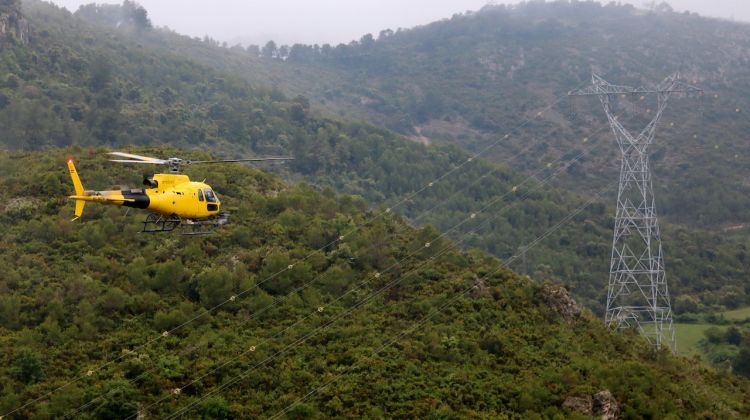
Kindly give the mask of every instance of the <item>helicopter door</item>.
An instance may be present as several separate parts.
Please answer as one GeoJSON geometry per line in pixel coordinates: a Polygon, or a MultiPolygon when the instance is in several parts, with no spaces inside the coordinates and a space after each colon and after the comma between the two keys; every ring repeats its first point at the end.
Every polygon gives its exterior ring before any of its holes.
{"type": "Polygon", "coordinates": [[[204,195],[202,190],[198,189],[198,200],[201,202],[205,201],[204,200],[204,195]]]}

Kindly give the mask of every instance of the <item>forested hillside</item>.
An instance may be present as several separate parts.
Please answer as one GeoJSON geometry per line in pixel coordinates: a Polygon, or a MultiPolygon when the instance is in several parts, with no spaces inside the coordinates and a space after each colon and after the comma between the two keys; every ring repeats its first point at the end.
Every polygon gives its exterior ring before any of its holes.
{"type": "MultiPolygon", "coordinates": [[[[437,143],[457,144],[471,151],[504,134],[508,127],[527,118],[567,92],[588,83],[593,71],[616,84],[653,85],[677,70],[687,82],[705,89],[704,97],[693,99],[673,98],[657,134],[657,140],[651,152],[660,212],[671,221],[706,226],[725,226],[749,222],[750,192],[750,147],[748,143],[750,100],[750,25],[669,12],[644,12],[628,6],[604,6],[589,2],[556,2],[551,4],[531,3],[517,7],[489,6],[476,13],[393,34],[384,31],[377,40],[364,37],[359,43],[331,50],[329,54],[290,54],[286,62],[293,74],[309,78],[304,93],[337,110],[381,124],[408,135],[437,143]],[[336,76],[317,78],[329,72],[336,76]]],[[[591,97],[560,101],[522,134],[508,141],[506,147],[491,154],[496,160],[521,150],[527,151],[510,165],[527,172],[535,170],[544,160],[567,153],[604,116],[598,102],[591,97]],[[540,139],[540,134],[555,128],[554,138],[540,139]]],[[[590,178],[566,177],[557,184],[569,189],[588,188],[616,178],[617,150],[609,132],[597,136],[612,145],[593,156],[581,168],[590,178]]],[[[625,115],[638,115],[629,126],[640,131],[656,107],[653,98],[623,97],[618,110],[625,115]]]]}
{"type": "MultiPolygon", "coordinates": [[[[84,7],[75,15],[40,1],[0,1],[0,207],[0,265],[0,415],[4,418],[120,418],[182,416],[189,418],[253,418],[285,412],[290,418],[368,417],[501,417],[510,413],[526,418],[618,414],[625,418],[697,417],[742,418],[750,414],[749,381],[652,347],[634,332],[609,331],[600,320],[612,227],[608,196],[613,184],[590,182],[587,167],[611,144],[596,135],[608,127],[595,120],[564,154],[541,154],[532,178],[515,171],[513,153],[502,142],[484,143],[488,153],[505,154],[504,165],[492,163],[453,144],[420,145],[388,129],[325,114],[300,95],[308,76],[285,79],[291,60],[252,57],[252,51],[221,48],[209,40],[194,40],[157,28],[138,4],[84,7]],[[136,183],[148,169],[108,163],[106,152],[123,149],[147,155],[198,159],[286,153],[297,158],[288,164],[264,167],[281,176],[239,165],[189,168],[187,175],[211,183],[232,217],[214,236],[140,235],[141,211],[89,205],[82,219],[73,222],[67,159],[74,158],[87,190],[136,183]],[[252,84],[240,73],[246,61],[269,74],[278,70],[276,82],[252,84]],[[561,177],[584,180],[585,189],[573,192],[549,186],[561,177]]],[[[739,307],[750,302],[747,280],[748,238],[742,229],[721,233],[667,223],[663,224],[670,285],[678,317],[696,319],[694,313],[739,307]]],[[[739,323],[736,334],[712,335],[733,345],[731,358],[721,360],[729,370],[744,375],[750,372],[750,343],[739,323]]],[[[527,136],[508,113],[508,139],[527,136]]],[[[544,138],[555,139],[556,127],[545,124],[544,138]]]]}
{"type": "MultiPolygon", "coordinates": [[[[390,206],[416,224],[431,224],[454,238],[472,228],[461,222],[475,213],[483,227],[464,239],[466,247],[478,247],[506,259],[588,199],[545,186],[562,176],[582,176],[581,165],[610,145],[603,139],[581,140],[575,149],[559,159],[545,159],[534,180],[520,176],[503,166],[492,165],[451,146],[424,147],[385,130],[359,123],[333,120],[310,111],[305,97],[287,98],[280,90],[249,86],[248,82],[154,47],[144,47],[145,40],[161,37],[135,6],[113,8],[126,23],[119,31],[96,28],[63,10],[31,0],[23,8],[32,29],[30,42],[4,36],[0,72],[4,80],[0,96],[5,99],[0,116],[4,129],[0,134],[0,142],[10,149],[39,149],[73,144],[92,146],[167,145],[213,151],[215,156],[232,157],[247,154],[292,154],[298,159],[279,170],[286,177],[361,196],[374,205],[390,206]]],[[[678,314],[736,307],[750,302],[746,288],[748,240],[742,231],[714,233],[672,225],[664,225],[670,285],[678,314]]],[[[515,262],[514,268],[537,278],[564,282],[579,299],[598,314],[603,306],[611,235],[611,212],[602,201],[586,209],[586,217],[573,220],[515,262]]],[[[166,156],[169,149],[155,149],[149,153],[166,156]]],[[[512,137],[523,135],[524,130],[512,130],[512,137]]],[[[597,130],[606,133],[606,125],[600,124],[597,130]]]]}
{"type": "MultiPolygon", "coordinates": [[[[672,100],[651,152],[660,212],[670,220],[695,226],[727,227],[748,222],[750,201],[750,147],[747,142],[750,81],[750,25],[670,12],[668,6],[649,12],[625,5],[559,1],[529,3],[513,6],[496,5],[413,29],[388,30],[337,46],[277,46],[274,42],[260,48],[221,48],[209,39],[202,42],[166,32],[156,32],[143,39],[151,45],[176,51],[206,65],[239,74],[259,84],[281,86],[284,90],[309,97],[321,108],[387,127],[422,142],[457,145],[474,152],[506,134],[508,130],[552,104],[552,108],[488,155],[495,162],[523,151],[509,165],[530,174],[549,160],[566,154],[603,121],[603,112],[594,98],[568,100],[565,93],[589,83],[592,71],[617,84],[652,85],[678,70],[686,81],[706,90],[702,98],[672,100]],[[554,129],[554,137],[543,137],[554,129]]],[[[588,176],[563,176],[556,185],[579,191],[600,187],[617,176],[617,151],[610,133],[597,133],[597,137],[610,143],[582,164],[581,172],[588,176]]],[[[641,128],[655,107],[649,98],[623,97],[618,109],[631,119],[631,128],[641,128]]]]}
{"type": "MultiPolygon", "coordinates": [[[[610,332],[589,311],[580,312],[563,290],[516,275],[483,252],[463,252],[432,228],[415,229],[395,214],[370,210],[364,201],[303,185],[289,186],[263,172],[234,165],[190,170],[189,176],[209,179],[233,218],[218,234],[201,237],[137,234],[140,218],[116,208],[88,205],[84,219],[71,223],[72,203],[63,197],[70,188],[64,160],[77,155],[79,170],[86,188],[96,188],[140,178],[138,168],[114,167],[103,158],[105,149],[72,148],[45,152],[0,154],[0,225],[5,233],[0,251],[0,379],[0,414],[13,418],[99,418],[162,417],[179,413],[191,418],[240,418],[269,416],[287,408],[291,418],[360,417],[496,417],[512,412],[527,418],[603,412],[603,404],[624,417],[741,417],[750,413],[750,384],[664,352],[655,352],[636,334],[610,332]],[[301,404],[292,403],[322,386],[301,404]]],[[[170,153],[186,155],[191,151],[171,149],[170,153]]]]}

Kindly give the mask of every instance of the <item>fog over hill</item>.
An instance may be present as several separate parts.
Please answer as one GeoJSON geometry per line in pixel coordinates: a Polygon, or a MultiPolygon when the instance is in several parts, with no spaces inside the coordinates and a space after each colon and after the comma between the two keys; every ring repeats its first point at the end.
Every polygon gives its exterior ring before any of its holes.
{"type": "MultiPolygon", "coordinates": [[[[511,12],[497,5],[427,26],[333,48],[230,48],[153,26],[145,10],[128,1],[122,6],[89,5],[74,14],[40,0],[0,0],[0,257],[0,415],[3,419],[50,418],[256,418],[287,414],[291,418],[747,418],[750,411],[750,324],[742,320],[707,333],[718,369],[649,344],[636,330],[614,331],[596,313],[606,286],[613,209],[584,187],[572,192],[547,182],[564,173],[569,180],[598,179],[591,166],[579,166],[612,142],[583,140],[581,135],[608,131],[600,118],[577,119],[575,112],[538,113],[535,106],[572,83],[585,82],[596,54],[614,33],[629,34],[611,20],[635,26],[627,51],[605,57],[617,64],[640,61],[648,73],[608,68],[609,74],[634,83],[661,73],[685,57],[694,58],[686,68],[722,95],[717,112],[706,112],[707,131],[724,148],[743,148],[744,119],[722,111],[747,93],[748,38],[742,26],[664,11],[652,13],[621,6],[533,4],[511,12]],[[89,204],[82,219],[72,221],[71,178],[65,161],[73,156],[87,190],[139,182],[155,168],[110,163],[108,152],[116,149],[144,155],[201,159],[290,154],[296,158],[275,172],[238,164],[190,166],[184,172],[194,180],[205,179],[218,193],[232,220],[212,235],[140,235],[144,211],[89,204]],[[544,158],[534,176],[527,176],[508,159],[501,165],[469,154],[471,138],[445,135],[429,146],[406,138],[458,122],[486,136],[527,115],[542,117],[532,126],[512,131],[532,148],[525,156],[544,158]],[[659,57],[652,51],[673,41],[661,31],[646,31],[656,22],[677,30],[678,52],[659,57]],[[579,42],[573,63],[557,43],[579,42]],[[568,148],[556,159],[547,159],[545,145],[568,148]],[[543,18],[554,6],[578,16],[543,18]],[[347,109],[381,126],[348,116],[347,109]]],[[[729,231],[663,222],[674,308],[681,321],[720,320],[729,307],[737,318],[750,313],[747,274],[750,240],[742,227],[729,231]]],[[[706,175],[704,206],[714,221],[735,210],[705,202],[716,197],[745,211],[749,206],[716,181],[735,187],[747,168],[716,163],[718,152],[684,166],[677,158],[678,179],[706,175]]],[[[689,183],[677,184],[674,194],[696,193],[689,183]]],[[[696,142],[675,135],[695,152],[696,142]]],[[[511,146],[496,141],[505,156],[511,146]]],[[[658,163],[676,160],[664,153],[658,163]]]]}
{"type": "MultiPolygon", "coordinates": [[[[201,37],[205,35],[232,44],[239,42],[261,45],[270,40],[283,44],[303,43],[307,44],[346,43],[368,33],[376,34],[383,29],[407,28],[450,17],[454,14],[471,10],[475,11],[487,4],[515,4],[524,2],[519,0],[411,0],[406,2],[397,0],[352,0],[348,1],[256,0],[252,1],[220,0],[211,1],[209,8],[204,0],[141,0],[141,4],[147,9],[156,25],[167,26],[184,34],[201,37]]],[[[707,16],[750,21],[750,2],[743,0],[668,0],[669,4],[676,10],[681,12],[687,10],[707,16]]],[[[92,3],[87,0],[51,0],[55,3],[74,11],[82,4],[92,3]]],[[[651,7],[652,0],[632,0],[620,2],[641,7],[651,7]]],[[[121,3],[116,0],[104,0],[96,3],[121,3]]],[[[654,5],[663,3],[655,0],[654,5]]]]}
{"type": "MultiPolygon", "coordinates": [[[[725,228],[750,222],[746,206],[750,201],[750,146],[746,140],[750,120],[742,117],[750,108],[748,63],[750,59],[750,25],[680,13],[662,7],[652,11],[611,3],[605,6],[595,2],[537,2],[515,7],[493,6],[408,30],[380,32],[345,45],[331,46],[268,44],[259,49],[224,48],[210,39],[200,48],[186,37],[152,38],[161,47],[185,55],[208,66],[231,72],[262,86],[278,86],[289,94],[307,96],[320,110],[381,125],[425,143],[458,145],[470,151],[477,151],[552,102],[564,98],[568,91],[589,82],[593,70],[615,83],[640,85],[656,83],[677,70],[708,93],[699,99],[675,100],[670,104],[651,150],[660,214],[671,220],[693,225],[725,228]]],[[[506,163],[527,173],[580,147],[580,141],[603,123],[603,114],[596,101],[577,99],[556,101],[554,109],[509,139],[505,147],[494,149],[487,157],[503,163],[508,156],[519,156],[506,163]],[[553,137],[540,138],[555,129],[553,137]]],[[[611,146],[588,157],[572,173],[557,184],[571,190],[588,190],[616,177],[617,148],[611,146]]],[[[635,127],[643,123],[654,104],[624,99],[621,110],[635,127]]],[[[607,134],[595,138],[612,143],[607,134]]]]}
{"type": "MultiPolygon", "coordinates": [[[[505,166],[520,163],[511,159],[499,167],[480,159],[412,200],[409,195],[470,156],[453,144],[425,147],[384,129],[331,115],[327,108],[313,109],[305,96],[286,96],[282,90],[303,89],[309,81],[323,86],[333,82],[331,70],[347,70],[337,65],[327,69],[310,62],[261,58],[244,49],[229,49],[162,30],[150,30],[143,20],[132,21],[134,28],[122,24],[124,15],[138,12],[131,8],[89,7],[74,16],[32,0],[23,4],[30,21],[39,23],[35,31],[51,34],[26,45],[15,45],[5,50],[7,79],[1,93],[8,99],[0,115],[4,128],[0,142],[11,149],[42,149],[73,144],[118,147],[131,144],[167,145],[208,149],[221,154],[293,154],[297,159],[288,166],[287,177],[361,196],[374,205],[390,205],[408,199],[401,212],[420,224],[430,223],[443,231],[508,193],[514,185],[525,184],[510,202],[531,193],[527,199],[495,215],[494,223],[470,237],[466,243],[505,258],[517,252],[519,245],[543,232],[585,199],[578,194],[538,185],[541,179],[597,180],[599,190],[614,183],[615,177],[600,178],[588,173],[583,165],[610,148],[611,141],[582,142],[579,135],[573,150],[551,159],[533,150],[525,155],[548,159],[533,171],[540,180],[531,181],[505,166]],[[242,79],[252,75],[255,86],[242,79]],[[441,205],[440,211],[427,211],[441,205]]],[[[671,269],[670,286],[684,298],[675,301],[682,313],[724,306],[736,307],[750,301],[742,285],[747,278],[742,269],[747,237],[741,229],[727,233],[705,231],[696,227],[664,224],[667,250],[677,264],[671,269]]],[[[599,282],[606,278],[611,216],[608,199],[592,208],[591,218],[577,220],[550,237],[528,256],[523,272],[565,282],[583,303],[599,313],[605,291],[599,282]]],[[[454,96],[467,110],[497,107],[507,113],[498,113],[492,118],[522,118],[517,109],[502,104],[528,94],[521,88],[493,96],[484,103],[460,90],[454,96]]],[[[386,101],[386,116],[400,113],[407,118],[420,118],[426,108],[397,89],[381,97],[386,101]]],[[[520,129],[516,135],[560,143],[556,128],[543,126],[520,129]],[[536,132],[551,133],[540,138],[532,137],[536,132]]],[[[333,96],[327,103],[345,102],[348,96],[363,97],[347,83],[339,83],[340,99],[333,96]]],[[[606,124],[594,121],[594,128],[584,124],[581,132],[607,132],[606,124]]],[[[744,196],[730,196],[713,187],[712,193],[725,200],[741,202],[744,196]]],[[[493,151],[507,156],[508,144],[497,143],[493,151]]],[[[703,201],[703,208],[726,212],[703,201]]],[[[467,224],[452,234],[471,229],[467,224]]],[[[392,43],[400,57],[400,43],[392,43]]],[[[456,21],[472,23],[466,16],[456,21]]],[[[442,83],[439,78],[427,82],[442,83]]]]}

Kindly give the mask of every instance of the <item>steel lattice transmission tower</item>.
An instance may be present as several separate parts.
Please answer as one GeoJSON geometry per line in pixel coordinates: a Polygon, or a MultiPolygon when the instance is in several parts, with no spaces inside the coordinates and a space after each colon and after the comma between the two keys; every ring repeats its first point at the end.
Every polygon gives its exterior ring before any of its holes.
{"type": "Polygon", "coordinates": [[[654,88],[620,86],[610,84],[594,73],[592,77],[592,86],[571,92],[570,96],[598,96],[603,107],[621,152],[621,164],[607,297],[605,323],[618,328],[636,328],[658,349],[665,344],[675,351],[675,337],[670,300],[665,274],[660,232],[658,223],[647,150],[653,141],[656,126],[672,93],[698,93],[702,90],[678,81],[679,74],[674,74],[654,88]],[[618,95],[639,95],[641,100],[647,95],[657,95],[657,105],[653,119],[636,135],[631,134],[620,122],[613,112],[612,105],[618,95]]]}

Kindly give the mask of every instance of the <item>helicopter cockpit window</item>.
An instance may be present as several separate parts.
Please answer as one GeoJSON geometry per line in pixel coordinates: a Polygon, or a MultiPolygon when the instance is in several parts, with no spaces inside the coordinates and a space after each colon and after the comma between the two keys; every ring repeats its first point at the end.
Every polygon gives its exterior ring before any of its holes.
{"type": "Polygon", "coordinates": [[[205,195],[206,201],[210,203],[214,203],[217,201],[215,195],[211,189],[205,189],[205,195]]]}
{"type": "Polygon", "coordinates": [[[198,200],[202,202],[204,201],[204,198],[203,191],[199,189],[198,192],[198,200]]]}

